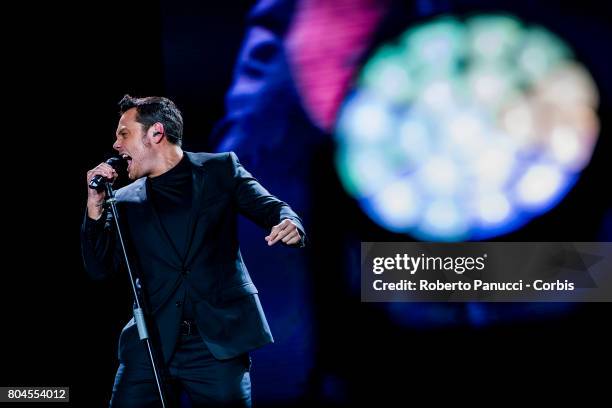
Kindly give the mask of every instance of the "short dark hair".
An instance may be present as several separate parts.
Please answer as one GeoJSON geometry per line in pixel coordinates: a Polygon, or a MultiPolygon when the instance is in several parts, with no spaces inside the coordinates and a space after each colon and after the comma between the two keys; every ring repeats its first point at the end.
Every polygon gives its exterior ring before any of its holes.
{"type": "Polygon", "coordinates": [[[126,94],[119,103],[120,111],[120,115],[132,108],[136,108],[137,112],[136,119],[141,124],[146,132],[154,123],[158,122],[163,124],[165,134],[169,142],[176,145],[181,146],[182,142],[183,128],[183,120],[181,112],[171,100],[167,98],[154,96],[138,98],[126,94]]]}

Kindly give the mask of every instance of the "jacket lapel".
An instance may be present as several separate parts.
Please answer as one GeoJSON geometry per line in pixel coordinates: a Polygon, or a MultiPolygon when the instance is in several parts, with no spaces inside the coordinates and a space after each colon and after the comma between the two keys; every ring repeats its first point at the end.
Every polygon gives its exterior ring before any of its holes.
{"type": "Polygon", "coordinates": [[[201,200],[204,193],[205,176],[201,165],[190,153],[185,152],[188,156],[190,162],[192,166],[192,203],[189,220],[188,234],[189,234],[186,247],[187,249],[185,257],[185,265],[187,265],[193,256],[192,249],[197,220],[198,210],[200,207],[201,200]]]}

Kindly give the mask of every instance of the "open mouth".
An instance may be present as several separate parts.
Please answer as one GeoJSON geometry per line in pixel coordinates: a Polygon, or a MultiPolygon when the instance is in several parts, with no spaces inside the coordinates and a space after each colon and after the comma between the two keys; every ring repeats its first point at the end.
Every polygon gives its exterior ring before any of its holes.
{"type": "Polygon", "coordinates": [[[127,164],[128,171],[132,162],[132,157],[126,154],[122,154],[121,156],[127,163],[127,164]]]}

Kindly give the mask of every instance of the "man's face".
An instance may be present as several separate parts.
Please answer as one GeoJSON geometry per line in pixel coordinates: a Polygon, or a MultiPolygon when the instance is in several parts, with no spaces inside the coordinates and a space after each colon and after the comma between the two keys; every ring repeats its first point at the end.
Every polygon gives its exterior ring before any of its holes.
{"type": "Polygon", "coordinates": [[[116,133],[116,140],[112,147],[122,156],[127,159],[128,165],[127,169],[129,179],[134,180],[146,176],[150,173],[154,161],[154,157],[151,142],[147,134],[143,129],[142,124],[136,121],[137,111],[135,107],[126,111],[121,117],[119,121],[116,133]]]}

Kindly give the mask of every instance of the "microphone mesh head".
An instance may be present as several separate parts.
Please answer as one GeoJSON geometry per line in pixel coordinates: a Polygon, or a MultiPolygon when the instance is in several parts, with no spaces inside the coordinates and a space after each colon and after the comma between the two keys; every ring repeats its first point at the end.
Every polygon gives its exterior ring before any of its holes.
{"type": "Polygon", "coordinates": [[[112,157],[107,160],[106,163],[113,167],[113,168],[119,172],[120,171],[124,171],[127,166],[127,162],[122,157],[118,156],[114,157],[112,157]]]}

